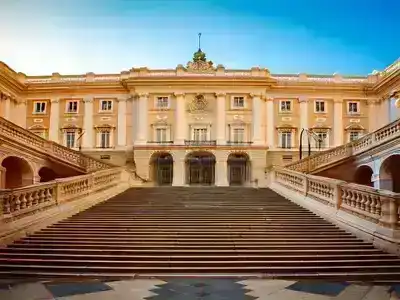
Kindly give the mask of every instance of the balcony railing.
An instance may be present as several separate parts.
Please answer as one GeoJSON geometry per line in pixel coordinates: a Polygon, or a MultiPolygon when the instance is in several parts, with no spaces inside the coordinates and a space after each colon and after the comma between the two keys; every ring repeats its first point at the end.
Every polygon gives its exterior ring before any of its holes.
{"type": "Polygon", "coordinates": [[[216,140],[203,140],[205,141],[199,140],[185,140],[185,146],[216,146],[216,140]]]}
{"type": "Polygon", "coordinates": [[[227,141],[226,144],[232,146],[248,146],[254,143],[251,141],[227,141]]]}
{"type": "Polygon", "coordinates": [[[310,156],[289,164],[284,167],[295,171],[308,173],[316,170],[322,167],[327,166],[333,163],[367,151],[371,149],[395,139],[400,141],[400,119],[398,119],[387,125],[352,142],[324,151],[318,152],[310,156]]]}
{"type": "Polygon", "coordinates": [[[147,144],[154,145],[170,145],[174,143],[174,141],[147,141],[147,144]]]}

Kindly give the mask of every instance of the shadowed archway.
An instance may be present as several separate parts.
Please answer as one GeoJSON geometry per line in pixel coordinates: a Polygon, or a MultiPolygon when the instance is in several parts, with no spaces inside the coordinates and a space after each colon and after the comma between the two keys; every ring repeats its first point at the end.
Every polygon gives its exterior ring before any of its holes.
{"type": "Polygon", "coordinates": [[[228,180],[230,185],[244,185],[249,182],[250,178],[251,178],[250,173],[251,168],[250,165],[250,160],[249,156],[245,153],[233,153],[228,156],[227,162],[228,166],[228,180]]]}
{"type": "Polygon", "coordinates": [[[354,181],[355,183],[368,186],[373,187],[372,177],[373,173],[373,171],[370,167],[366,165],[361,165],[363,166],[358,167],[355,173],[354,177],[354,181]]]}
{"type": "Polygon", "coordinates": [[[383,189],[398,193],[400,193],[400,154],[396,154],[390,156],[383,161],[379,173],[380,189],[383,189]]]}
{"type": "Polygon", "coordinates": [[[215,185],[215,170],[216,158],[212,153],[204,151],[199,151],[197,152],[193,152],[187,155],[186,160],[186,183],[192,185],[215,185]]]}
{"type": "Polygon", "coordinates": [[[34,176],[33,175],[33,171],[29,163],[24,159],[19,157],[13,156],[9,156],[4,159],[1,164],[5,169],[5,189],[17,188],[25,186],[32,185],[34,176]]]}
{"type": "Polygon", "coordinates": [[[150,159],[150,171],[149,173],[153,182],[154,182],[158,185],[172,185],[173,177],[173,158],[171,154],[166,152],[158,152],[154,153],[150,159]]]}
{"type": "Polygon", "coordinates": [[[56,179],[57,178],[57,174],[51,169],[47,167],[43,167],[39,170],[38,174],[40,177],[40,182],[48,182],[56,179]]]}

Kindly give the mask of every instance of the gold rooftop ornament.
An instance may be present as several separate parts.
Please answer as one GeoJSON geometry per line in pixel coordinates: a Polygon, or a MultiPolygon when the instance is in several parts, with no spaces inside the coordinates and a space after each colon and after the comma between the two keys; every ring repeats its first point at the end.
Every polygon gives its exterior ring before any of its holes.
{"type": "Polygon", "coordinates": [[[206,55],[201,49],[201,32],[197,35],[199,36],[198,49],[194,54],[193,56],[193,60],[188,62],[187,65],[187,70],[192,71],[200,72],[209,71],[214,71],[216,70],[213,65],[213,61],[207,61],[206,56],[206,55]]]}

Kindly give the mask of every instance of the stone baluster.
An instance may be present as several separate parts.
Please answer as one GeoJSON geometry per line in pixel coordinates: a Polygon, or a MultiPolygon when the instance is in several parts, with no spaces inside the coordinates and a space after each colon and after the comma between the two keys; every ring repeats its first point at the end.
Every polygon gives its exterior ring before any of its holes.
{"type": "Polygon", "coordinates": [[[140,95],[139,93],[139,98],[137,107],[138,111],[137,118],[138,122],[136,123],[137,127],[137,133],[136,138],[135,145],[145,145],[147,144],[148,134],[148,102],[149,94],[147,93],[141,93],[140,95]]]}
{"type": "Polygon", "coordinates": [[[251,96],[253,100],[252,115],[252,126],[253,124],[252,131],[253,135],[252,136],[252,141],[254,145],[258,145],[262,144],[261,133],[261,96],[257,94],[253,94],[249,95],[251,96]]]}
{"type": "Polygon", "coordinates": [[[118,99],[118,113],[117,140],[117,147],[120,148],[125,148],[127,144],[126,139],[126,135],[127,135],[126,131],[127,123],[126,115],[127,111],[127,99],[126,97],[122,97],[118,99]]]}
{"type": "Polygon", "coordinates": [[[275,146],[274,139],[275,135],[274,120],[274,105],[273,98],[267,96],[266,101],[266,134],[267,144],[269,148],[274,148],[275,146]]]}
{"type": "Polygon", "coordinates": [[[91,98],[86,98],[82,101],[84,101],[84,112],[83,125],[84,133],[82,139],[82,148],[84,148],[88,149],[93,148],[94,137],[93,136],[94,129],[93,122],[93,99],[91,98]]]}
{"type": "Polygon", "coordinates": [[[216,114],[216,125],[217,123],[216,136],[217,144],[220,145],[225,145],[226,143],[226,94],[224,93],[216,93],[216,107],[217,105],[216,114]]]}
{"type": "Polygon", "coordinates": [[[343,144],[343,100],[341,99],[336,98],[335,100],[334,98],[334,146],[339,146],[343,144]]]}
{"type": "Polygon", "coordinates": [[[187,126],[186,115],[185,106],[186,108],[185,101],[185,94],[183,93],[179,93],[179,92],[174,94],[176,98],[175,116],[174,129],[174,144],[179,145],[184,145],[184,141],[188,138],[187,135],[187,126]]]}
{"type": "Polygon", "coordinates": [[[50,117],[49,136],[49,140],[59,143],[59,134],[60,126],[59,122],[60,118],[59,105],[59,100],[58,98],[54,98],[49,102],[51,102],[50,111],[50,117]]]}

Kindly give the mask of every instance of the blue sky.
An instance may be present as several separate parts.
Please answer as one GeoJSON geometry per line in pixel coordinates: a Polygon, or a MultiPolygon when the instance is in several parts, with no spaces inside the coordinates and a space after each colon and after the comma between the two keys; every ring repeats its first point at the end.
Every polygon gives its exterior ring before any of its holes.
{"type": "Polygon", "coordinates": [[[265,0],[259,1],[231,0],[227,1],[207,0],[22,0],[0,0],[0,59],[16,70],[31,75],[50,74],[55,71],[64,74],[79,74],[88,72],[103,73],[115,73],[135,67],[144,66],[151,68],[175,68],[177,64],[186,64],[197,49],[197,33],[202,31],[202,49],[212,61],[228,68],[245,69],[253,66],[268,67],[272,73],[298,73],[366,75],[376,69],[381,70],[400,56],[400,40],[398,36],[400,29],[400,0],[265,0]]]}

